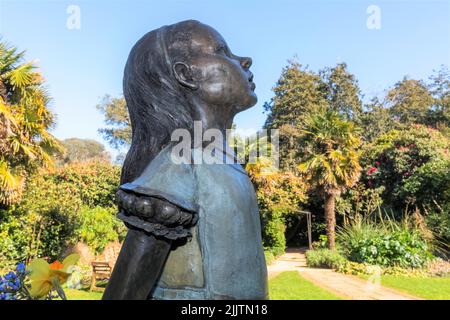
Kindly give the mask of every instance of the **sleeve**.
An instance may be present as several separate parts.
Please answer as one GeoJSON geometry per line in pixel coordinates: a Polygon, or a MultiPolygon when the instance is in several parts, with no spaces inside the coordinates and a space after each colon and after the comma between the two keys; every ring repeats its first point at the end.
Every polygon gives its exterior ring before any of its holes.
{"type": "MultiPolygon", "coordinates": [[[[169,202],[184,211],[190,212],[197,215],[199,209],[196,200],[197,185],[195,177],[194,169],[192,164],[178,164],[171,160],[171,150],[170,146],[162,150],[151,162],[137,179],[129,183],[121,185],[119,189],[133,193],[140,196],[158,198],[169,202]]],[[[143,220],[135,216],[128,216],[121,212],[117,216],[128,225],[141,229],[156,236],[162,236],[170,239],[185,238],[190,236],[190,232],[185,228],[178,226],[172,228],[143,220]]]]}

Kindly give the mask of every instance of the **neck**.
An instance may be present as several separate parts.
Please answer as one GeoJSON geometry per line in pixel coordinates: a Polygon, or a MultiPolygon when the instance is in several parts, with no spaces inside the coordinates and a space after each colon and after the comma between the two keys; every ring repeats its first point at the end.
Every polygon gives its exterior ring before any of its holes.
{"type": "Polygon", "coordinates": [[[194,101],[194,108],[195,112],[193,117],[195,121],[201,121],[202,127],[203,132],[209,129],[216,129],[220,131],[225,138],[226,130],[232,128],[233,119],[235,114],[231,110],[235,109],[232,107],[219,107],[215,106],[207,105],[202,101],[194,101]]]}

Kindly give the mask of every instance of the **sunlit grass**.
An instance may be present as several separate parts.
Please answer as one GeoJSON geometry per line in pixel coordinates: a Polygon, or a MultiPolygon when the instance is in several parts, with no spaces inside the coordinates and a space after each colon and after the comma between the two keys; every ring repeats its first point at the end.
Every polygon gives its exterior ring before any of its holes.
{"type": "MultiPolygon", "coordinates": [[[[298,272],[294,271],[284,272],[269,281],[269,285],[270,299],[275,300],[339,300],[341,298],[315,285],[301,277],[298,272]]],[[[68,300],[100,300],[102,296],[103,292],[91,292],[87,289],[82,290],[70,289],[65,289],[68,300]]]]}
{"type": "Polygon", "coordinates": [[[381,284],[387,287],[390,287],[421,298],[432,300],[450,300],[450,277],[414,277],[402,276],[386,275],[381,277],[381,284]]]}
{"type": "Polygon", "coordinates": [[[103,292],[99,292],[95,291],[92,292],[87,289],[83,290],[69,289],[64,289],[66,296],[68,300],[101,300],[101,299],[103,292]]]}
{"type": "Polygon", "coordinates": [[[306,280],[296,271],[290,271],[288,272],[284,272],[269,281],[269,295],[271,300],[340,300],[341,298],[326,290],[321,288],[306,280]]]}

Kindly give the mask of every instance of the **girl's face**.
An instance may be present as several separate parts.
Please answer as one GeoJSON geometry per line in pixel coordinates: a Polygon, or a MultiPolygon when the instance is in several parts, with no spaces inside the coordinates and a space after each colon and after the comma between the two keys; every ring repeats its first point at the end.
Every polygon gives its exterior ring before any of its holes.
{"type": "Polygon", "coordinates": [[[218,108],[225,108],[221,111],[228,111],[234,114],[255,105],[257,101],[257,97],[254,91],[253,75],[249,69],[252,64],[251,58],[237,56],[233,54],[220,34],[212,28],[203,24],[197,24],[192,31],[192,34],[189,63],[189,76],[184,76],[184,79],[190,81],[195,85],[196,93],[200,99],[208,105],[218,108]]]}

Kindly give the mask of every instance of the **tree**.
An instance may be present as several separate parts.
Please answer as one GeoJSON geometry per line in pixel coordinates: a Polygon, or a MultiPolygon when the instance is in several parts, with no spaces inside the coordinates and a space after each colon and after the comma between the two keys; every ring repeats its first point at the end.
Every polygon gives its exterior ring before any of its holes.
{"type": "Polygon", "coordinates": [[[444,127],[448,128],[450,125],[450,72],[449,67],[441,66],[441,68],[433,74],[430,78],[430,82],[428,86],[428,89],[433,98],[433,106],[429,121],[432,126],[436,128],[440,128],[444,127]]]}
{"type": "Polygon", "coordinates": [[[325,68],[319,73],[324,84],[323,89],[331,108],[349,120],[354,119],[352,120],[358,119],[362,111],[362,103],[360,97],[361,95],[357,80],[354,75],[348,72],[346,63],[340,63],[332,68],[325,68]]]}
{"type": "Polygon", "coordinates": [[[298,162],[298,152],[295,141],[299,138],[298,129],[305,117],[319,109],[325,107],[335,111],[346,119],[356,121],[360,117],[362,110],[361,94],[355,76],[348,72],[346,63],[340,63],[332,68],[326,68],[316,73],[305,68],[295,60],[291,60],[283,70],[279,80],[273,90],[275,95],[270,102],[265,104],[265,109],[268,114],[265,127],[272,129],[276,128],[280,130],[280,167],[287,170],[294,170],[298,162]]]}
{"type": "Polygon", "coordinates": [[[392,118],[390,110],[383,105],[377,98],[374,98],[369,104],[365,105],[365,110],[362,112],[357,120],[358,127],[364,128],[363,136],[367,142],[372,141],[381,135],[397,127],[398,123],[392,118]]]}
{"type": "Polygon", "coordinates": [[[119,150],[125,146],[129,146],[131,142],[131,125],[129,115],[126,106],[126,102],[124,98],[114,98],[109,95],[105,95],[101,102],[96,108],[105,116],[105,123],[110,127],[99,129],[99,131],[112,147],[119,150]]]}
{"type": "Polygon", "coordinates": [[[390,109],[391,114],[401,125],[406,126],[416,123],[423,124],[427,124],[428,119],[433,103],[433,98],[425,84],[421,81],[405,78],[403,80],[395,84],[395,86],[387,93],[386,100],[387,105],[390,109]]]}
{"type": "Polygon", "coordinates": [[[104,145],[94,140],[74,138],[62,140],[62,145],[66,148],[63,157],[63,163],[80,162],[85,162],[93,160],[110,161],[110,156],[105,149],[104,145]]]}
{"type": "Polygon", "coordinates": [[[326,108],[320,108],[314,113],[309,114],[305,119],[300,130],[304,133],[302,145],[298,147],[304,148],[304,154],[298,167],[299,171],[304,174],[306,180],[310,182],[312,186],[318,188],[324,197],[326,226],[329,248],[334,250],[335,246],[335,228],[336,224],[335,211],[335,205],[336,197],[344,190],[351,187],[358,181],[361,168],[359,162],[359,158],[360,154],[358,150],[361,141],[352,122],[344,120],[342,115],[340,115],[334,110],[326,108]]]}
{"type": "Polygon", "coordinates": [[[50,98],[44,86],[44,80],[32,62],[23,62],[24,52],[18,52],[15,47],[9,47],[5,42],[0,42],[0,204],[11,204],[19,200],[25,184],[25,176],[40,166],[52,164],[51,155],[61,151],[61,147],[58,142],[48,131],[54,123],[54,116],[47,107],[49,103],[50,98]]]}
{"type": "Polygon", "coordinates": [[[290,60],[287,66],[283,69],[282,73],[273,90],[274,96],[269,103],[266,103],[264,107],[268,115],[265,125],[266,129],[280,129],[279,143],[280,147],[280,167],[285,170],[294,170],[296,165],[296,160],[297,152],[295,148],[295,141],[297,133],[297,128],[305,114],[311,113],[316,107],[325,105],[326,101],[323,89],[324,85],[320,78],[320,76],[305,68],[296,60],[290,60]]]}
{"type": "Polygon", "coordinates": [[[265,109],[268,113],[268,117],[266,121],[265,127],[270,128],[277,128],[283,125],[297,126],[300,122],[302,117],[318,106],[322,105],[326,102],[324,92],[322,91],[323,85],[320,76],[305,68],[297,60],[290,60],[288,64],[283,70],[281,75],[277,83],[273,89],[275,95],[270,102],[265,104],[265,109]]]}

